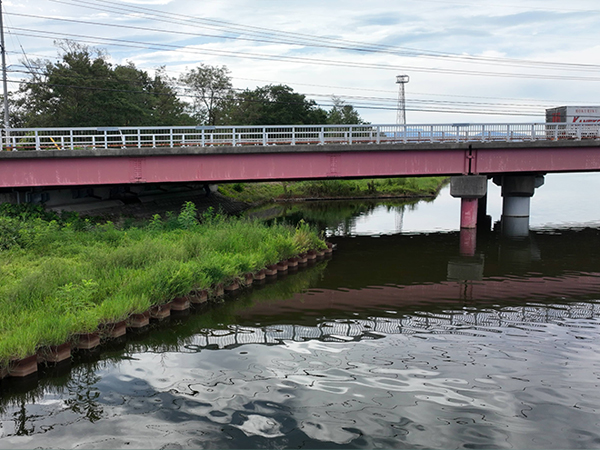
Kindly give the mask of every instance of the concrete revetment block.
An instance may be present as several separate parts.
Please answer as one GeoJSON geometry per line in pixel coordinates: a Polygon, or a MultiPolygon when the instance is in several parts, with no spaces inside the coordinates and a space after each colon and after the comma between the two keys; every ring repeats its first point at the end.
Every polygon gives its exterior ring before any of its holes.
{"type": "Polygon", "coordinates": [[[98,332],[92,332],[94,333],[80,334],[79,337],[77,348],[81,350],[90,350],[96,347],[100,344],[100,338],[98,332]]]}
{"type": "Polygon", "coordinates": [[[174,311],[184,311],[190,308],[190,300],[186,297],[176,297],[171,303],[171,310],[174,311]]]}
{"type": "Polygon", "coordinates": [[[22,378],[31,375],[37,372],[38,367],[37,362],[37,354],[18,360],[12,361],[10,365],[9,372],[10,377],[15,377],[22,378]]]}
{"type": "Polygon", "coordinates": [[[58,363],[62,362],[71,358],[71,347],[70,343],[66,343],[61,345],[44,348],[38,351],[38,362],[54,363],[58,363]]]}
{"type": "Polygon", "coordinates": [[[190,302],[194,304],[202,304],[207,302],[208,300],[208,294],[207,290],[200,290],[202,291],[197,291],[189,295],[190,302]]]}
{"type": "Polygon", "coordinates": [[[145,312],[140,314],[133,314],[129,317],[127,326],[131,328],[142,328],[149,325],[150,314],[149,310],[145,312]]]}
{"type": "Polygon", "coordinates": [[[170,316],[172,305],[172,303],[165,303],[167,304],[159,305],[155,306],[151,308],[150,313],[150,318],[158,320],[162,320],[170,316]]]}

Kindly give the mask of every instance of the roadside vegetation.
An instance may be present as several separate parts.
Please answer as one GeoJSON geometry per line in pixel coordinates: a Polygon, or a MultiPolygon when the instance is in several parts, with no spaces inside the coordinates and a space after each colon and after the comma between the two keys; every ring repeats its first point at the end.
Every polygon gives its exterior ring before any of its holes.
{"type": "Polygon", "coordinates": [[[20,84],[18,91],[11,92],[8,99],[11,111],[10,120],[12,127],[87,127],[110,126],[128,127],[149,126],[243,125],[360,124],[365,123],[353,106],[334,96],[331,100],[333,106],[325,110],[313,100],[285,85],[272,84],[244,90],[234,89],[228,67],[202,64],[187,70],[177,78],[170,77],[166,66],[159,68],[152,74],[138,68],[131,62],[121,65],[112,63],[106,51],[69,40],[56,41],[59,58],[50,60],[36,59],[24,61],[28,75],[20,84]],[[179,95],[184,87],[186,96],[179,95]]]}
{"type": "Polygon", "coordinates": [[[144,227],[119,229],[111,222],[100,224],[72,215],[60,216],[30,205],[20,206],[4,204],[0,213],[0,368],[11,360],[33,355],[41,347],[64,344],[78,334],[94,332],[100,324],[122,321],[131,314],[144,312],[151,307],[198,290],[210,289],[220,283],[229,283],[246,273],[255,271],[308,250],[325,248],[325,242],[303,222],[294,227],[279,224],[266,225],[257,221],[229,218],[210,211],[197,218],[196,206],[188,201],[178,215],[170,214],[165,219],[157,215],[144,227]]]}
{"type": "Polygon", "coordinates": [[[418,178],[397,178],[350,180],[331,180],[288,182],[256,183],[235,183],[219,185],[219,192],[226,196],[236,200],[251,203],[261,203],[276,200],[315,198],[379,198],[384,197],[417,198],[436,196],[440,189],[446,181],[446,177],[422,177],[418,178]]]}

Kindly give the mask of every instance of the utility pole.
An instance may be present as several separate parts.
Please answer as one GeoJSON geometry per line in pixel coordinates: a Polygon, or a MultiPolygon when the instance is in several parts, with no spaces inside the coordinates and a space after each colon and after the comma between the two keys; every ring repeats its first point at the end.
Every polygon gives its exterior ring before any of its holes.
{"type": "Polygon", "coordinates": [[[2,0],[0,0],[0,40],[1,52],[2,74],[3,83],[4,105],[4,118],[5,140],[6,143],[5,148],[8,150],[10,147],[10,121],[8,105],[8,89],[7,80],[6,57],[6,52],[4,36],[3,17],[2,4],[2,0]]]}
{"type": "Polygon", "coordinates": [[[398,75],[396,81],[397,84],[399,84],[399,90],[397,112],[397,118],[396,123],[402,125],[406,124],[406,116],[405,93],[405,84],[409,82],[409,75],[398,75]]]}

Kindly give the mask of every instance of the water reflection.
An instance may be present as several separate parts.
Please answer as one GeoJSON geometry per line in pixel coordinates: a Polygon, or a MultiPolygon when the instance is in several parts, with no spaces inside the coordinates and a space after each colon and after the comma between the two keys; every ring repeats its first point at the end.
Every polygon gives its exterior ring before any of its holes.
{"type": "Polygon", "coordinates": [[[433,201],[432,199],[414,200],[388,200],[383,202],[378,200],[334,201],[295,203],[285,203],[249,211],[248,217],[265,219],[274,218],[295,225],[301,220],[311,223],[315,227],[324,231],[327,236],[340,236],[393,234],[403,232],[404,212],[417,210],[418,206],[433,201]]]}
{"type": "MultiPolygon", "coordinates": [[[[340,206],[342,220],[335,225],[331,206],[310,205],[302,217],[329,231],[338,248],[333,259],[249,291],[206,310],[158,324],[147,334],[128,337],[121,345],[104,351],[96,362],[75,362],[70,372],[41,377],[35,389],[21,389],[3,380],[0,404],[0,448],[30,447],[135,448],[399,448],[484,448],[592,448],[600,446],[597,424],[600,341],[600,228],[535,229],[525,241],[508,241],[493,231],[478,237],[477,252],[468,258],[458,254],[458,231],[415,233],[376,233],[377,238],[358,234],[358,223],[381,210],[377,205],[340,206]]],[[[385,205],[393,223],[400,214],[403,227],[414,206],[385,205]]],[[[288,211],[294,221],[302,213],[296,206],[288,211]]]]}
{"type": "Polygon", "coordinates": [[[36,399],[14,396],[2,417],[2,448],[13,447],[27,434],[30,442],[60,447],[74,444],[87,448],[153,447],[168,448],[217,446],[222,448],[303,447],[455,447],[465,444],[476,446],[544,448],[550,447],[587,448],[597,442],[595,406],[600,398],[593,387],[597,382],[597,367],[588,363],[600,350],[596,337],[600,327],[598,301],[546,305],[508,306],[488,309],[468,308],[438,312],[414,311],[411,315],[390,311],[387,316],[367,319],[317,321],[316,327],[278,326],[249,327],[232,324],[194,338],[197,344],[190,343],[166,353],[153,353],[133,344],[122,361],[104,362],[93,366],[94,377],[81,367],[74,370],[64,389],[48,389],[36,399]],[[89,416],[90,406],[98,417],[89,416]],[[72,408],[74,398],[81,407],[72,408]],[[244,336],[235,341],[231,335],[244,336]]]}

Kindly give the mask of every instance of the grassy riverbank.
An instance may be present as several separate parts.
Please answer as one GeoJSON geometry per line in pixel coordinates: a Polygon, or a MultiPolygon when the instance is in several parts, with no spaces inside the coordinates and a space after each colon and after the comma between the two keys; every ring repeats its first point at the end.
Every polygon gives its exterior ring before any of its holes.
{"type": "Polygon", "coordinates": [[[398,178],[376,179],[346,180],[326,180],[291,182],[253,183],[236,183],[219,185],[219,192],[232,199],[249,203],[260,203],[275,200],[287,200],[311,198],[374,198],[389,197],[412,198],[429,197],[437,195],[447,178],[443,177],[421,177],[419,178],[398,178]]]}
{"type": "Polygon", "coordinates": [[[219,283],[229,283],[245,273],[254,271],[312,248],[325,248],[324,242],[304,224],[292,228],[282,225],[267,226],[258,222],[227,218],[211,213],[205,214],[198,221],[193,203],[187,203],[179,215],[171,215],[164,220],[157,216],[144,228],[117,229],[111,222],[97,226],[90,221],[75,218],[63,219],[50,215],[6,214],[0,216],[0,368],[13,358],[22,358],[33,354],[41,347],[63,344],[79,333],[93,332],[102,323],[116,322],[195,290],[209,289],[219,283]]]}

